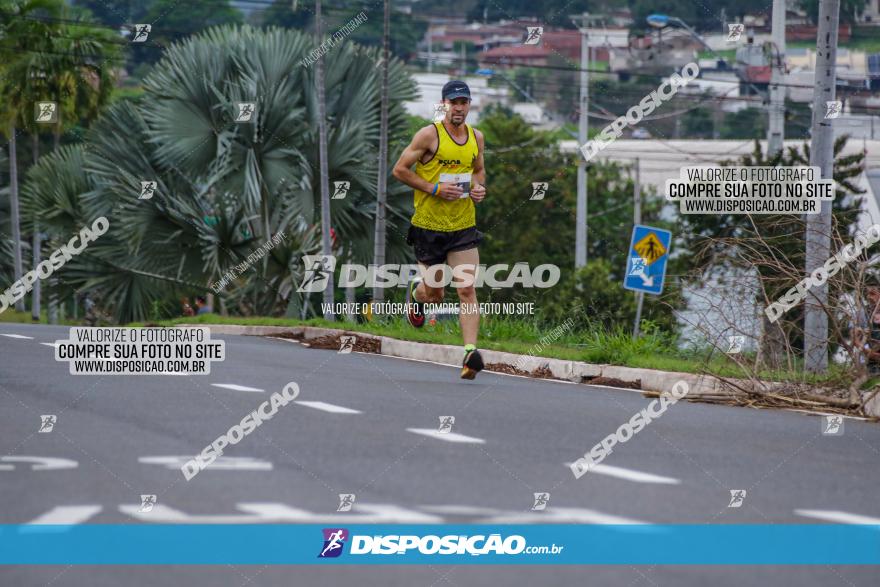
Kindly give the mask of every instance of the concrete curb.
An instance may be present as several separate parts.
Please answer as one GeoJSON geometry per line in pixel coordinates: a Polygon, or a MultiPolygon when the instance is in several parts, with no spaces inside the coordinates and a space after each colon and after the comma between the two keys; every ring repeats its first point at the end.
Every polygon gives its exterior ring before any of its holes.
{"type": "MultiPolygon", "coordinates": [[[[626,383],[638,384],[642,391],[669,392],[677,381],[686,381],[691,393],[724,393],[718,380],[712,376],[580,362],[480,349],[485,363],[498,363],[530,372],[541,367],[547,368],[556,379],[589,384],[591,379],[599,377],[619,380],[626,383]]],[[[183,324],[179,326],[209,326],[212,336],[226,334],[262,336],[285,335],[300,337],[305,341],[320,337],[346,334],[379,341],[381,355],[435,362],[459,367],[462,357],[462,348],[458,346],[407,341],[353,331],[305,326],[292,327],[188,324],[183,324]]]]}

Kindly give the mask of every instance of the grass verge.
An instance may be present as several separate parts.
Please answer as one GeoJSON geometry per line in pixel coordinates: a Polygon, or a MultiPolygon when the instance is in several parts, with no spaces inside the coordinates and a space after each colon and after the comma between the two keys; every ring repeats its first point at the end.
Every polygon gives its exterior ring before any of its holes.
{"type": "MultiPolygon", "coordinates": [[[[725,355],[716,351],[695,349],[678,349],[673,339],[664,333],[648,331],[635,341],[628,332],[621,330],[610,332],[598,325],[563,332],[553,341],[547,328],[542,329],[536,321],[489,316],[482,319],[479,344],[480,348],[544,357],[641,368],[692,373],[705,373],[734,378],[747,376],[742,367],[725,355]]],[[[341,329],[418,342],[454,345],[461,345],[460,329],[457,320],[442,320],[420,329],[413,328],[401,317],[367,323],[335,322],[319,319],[302,320],[286,318],[254,317],[223,317],[212,313],[195,317],[185,317],[148,323],[166,326],[185,324],[218,324],[268,326],[310,326],[341,329]]],[[[841,381],[842,374],[835,365],[823,376],[804,374],[803,370],[763,372],[758,375],[765,380],[824,383],[841,381]]],[[[144,326],[146,323],[134,323],[129,326],[144,326]]]]}

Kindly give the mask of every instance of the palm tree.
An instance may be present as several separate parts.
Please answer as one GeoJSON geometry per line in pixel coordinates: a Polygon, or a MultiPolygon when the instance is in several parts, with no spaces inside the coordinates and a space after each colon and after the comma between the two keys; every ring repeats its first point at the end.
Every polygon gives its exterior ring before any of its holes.
{"type": "MultiPolygon", "coordinates": [[[[144,115],[160,140],[159,154],[163,163],[191,169],[211,185],[243,196],[244,213],[259,218],[259,227],[277,223],[277,203],[296,202],[295,210],[309,227],[320,222],[321,192],[318,177],[318,101],[309,88],[315,87],[314,68],[301,67],[300,60],[312,49],[312,38],[296,31],[272,28],[264,32],[250,28],[221,27],[177,47],[144,83],[149,95],[144,115]],[[256,123],[251,125],[231,123],[236,102],[255,102],[256,123]],[[207,72],[201,79],[191,79],[190,70],[207,72]]],[[[328,175],[331,180],[350,180],[353,186],[345,200],[333,201],[334,226],[343,241],[355,242],[365,254],[373,243],[368,218],[376,203],[371,200],[367,211],[359,195],[375,195],[376,171],[371,155],[378,141],[378,79],[374,66],[376,52],[346,43],[333,48],[333,59],[326,59],[327,119],[332,123],[328,137],[328,175]]],[[[392,70],[396,76],[390,95],[398,102],[414,89],[397,61],[392,70]]],[[[400,104],[395,105],[392,122],[400,129],[406,119],[400,104]]],[[[358,255],[366,263],[368,255],[358,255]]]]}
{"type": "MultiPolygon", "coordinates": [[[[63,130],[78,124],[86,124],[95,118],[109,100],[115,82],[114,65],[120,55],[120,46],[125,44],[112,31],[85,23],[62,24],[51,38],[46,51],[38,54],[31,65],[31,76],[36,82],[36,92],[40,99],[58,102],[58,117],[52,126],[53,136],[53,150],[58,147],[63,130]]],[[[57,278],[50,278],[49,283],[49,302],[48,315],[50,323],[57,323],[57,278]]],[[[33,224],[33,245],[34,267],[41,261],[40,225],[35,216],[33,224]]],[[[33,292],[32,315],[39,321],[40,282],[36,281],[33,292]]],[[[40,125],[32,124],[31,129],[34,140],[34,162],[39,158],[37,136],[40,125]]],[[[71,15],[66,6],[63,15],[68,19],[71,15]]]]}
{"type": "MultiPolygon", "coordinates": [[[[53,125],[54,147],[58,146],[62,132],[76,124],[88,123],[96,118],[109,102],[116,79],[116,70],[121,60],[122,47],[126,45],[113,31],[86,22],[63,25],[56,36],[52,36],[51,53],[44,55],[41,66],[45,72],[46,94],[59,102],[59,120],[53,125]]],[[[66,16],[71,16],[65,11],[66,16]]]]}
{"type": "MultiPolygon", "coordinates": [[[[110,219],[111,229],[80,256],[65,279],[72,288],[97,288],[120,321],[149,317],[151,303],[181,291],[206,288],[274,234],[282,230],[288,238],[269,252],[266,262],[257,264],[222,292],[227,302],[243,313],[291,314],[302,305],[302,296],[295,291],[301,279],[300,257],[317,250],[318,216],[316,106],[310,72],[299,63],[312,48],[310,37],[297,31],[224,26],[213,29],[171,47],[144,82],[145,94],[139,101],[118,101],[89,129],[82,165],[90,183],[78,199],[81,226],[101,213],[110,219]],[[253,123],[235,123],[236,102],[255,103],[253,123]],[[157,193],[151,200],[137,200],[141,181],[158,181],[157,193]]],[[[341,247],[354,249],[357,262],[368,263],[372,246],[372,219],[375,212],[376,169],[373,155],[379,140],[378,77],[375,67],[376,51],[346,43],[333,48],[333,58],[327,60],[328,171],[330,179],[352,181],[347,199],[333,201],[334,226],[341,247]]],[[[390,127],[399,133],[407,124],[400,102],[413,94],[414,88],[399,61],[391,62],[390,127]]],[[[60,183],[73,170],[58,157],[46,156],[29,180],[60,183]]],[[[398,230],[389,252],[400,263],[406,250],[398,230]]],[[[392,221],[403,223],[407,212],[396,199],[388,208],[392,221]]],[[[53,203],[33,201],[34,209],[53,203]]]]}
{"type": "MultiPolygon", "coordinates": [[[[17,146],[18,129],[23,125],[30,124],[34,103],[34,77],[30,65],[37,59],[38,51],[49,45],[54,26],[36,17],[58,17],[64,4],[59,0],[0,0],[0,37],[4,41],[0,48],[0,98],[6,106],[0,127],[9,140],[10,187],[9,192],[13,256],[13,276],[16,281],[22,277],[22,250],[20,221],[17,146]]],[[[15,310],[24,312],[24,298],[15,302],[15,310]]]]}
{"type": "MultiPolygon", "coordinates": [[[[0,93],[12,107],[8,110],[4,126],[8,130],[10,142],[10,190],[11,226],[13,234],[15,279],[21,276],[21,237],[16,140],[19,129],[29,132],[32,138],[34,163],[39,157],[39,133],[45,126],[36,122],[32,113],[37,101],[51,101],[57,104],[56,122],[52,125],[54,132],[54,147],[58,146],[62,128],[93,118],[109,98],[113,86],[112,63],[119,51],[112,32],[85,24],[59,24],[50,20],[71,15],[66,5],[58,0],[6,0],[1,3],[0,30],[7,41],[0,50],[6,64],[2,72],[5,80],[0,93]]],[[[35,219],[26,219],[34,234],[33,251],[35,264],[40,262],[40,228],[35,219]]],[[[40,288],[37,281],[32,295],[34,315],[39,318],[40,288]]],[[[54,316],[52,298],[50,300],[50,316],[54,316]]],[[[23,311],[23,299],[15,307],[23,311]]]]}
{"type": "MultiPolygon", "coordinates": [[[[53,150],[58,148],[63,129],[71,127],[76,124],[86,124],[93,120],[109,101],[115,82],[114,65],[119,59],[123,42],[110,30],[93,26],[87,23],[81,24],[64,24],[58,34],[52,37],[51,52],[45,54],[41,69],[45,72],[44,77],[46,96],[58,101],[59,116],[53,127],[53,150]]],[[[52,277],[49,281],[49,298],[48,317],[50,323],[57,323],[57,304],[56,279],[52,277]]],[[[34,250],[35,264],[39,262],[40,246],[40,227],[35,218],[34,229],[34,250]]],[[[39,289],[35,288],[33,306],[39,319],[39,289]]],[[[69,10],[63,12],[67,17],[69,10]]]]}

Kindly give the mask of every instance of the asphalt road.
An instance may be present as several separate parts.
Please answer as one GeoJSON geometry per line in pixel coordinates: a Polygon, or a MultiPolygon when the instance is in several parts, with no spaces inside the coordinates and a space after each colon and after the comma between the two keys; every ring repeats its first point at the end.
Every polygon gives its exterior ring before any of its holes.
{"type": "MultiPolygon", "coordinates": [[[[54,361],[53,341],[68,338],[68,328],[0,323],[0,523],[380,523],[854,523],[880,523],[880,426],[847,418],[841,435],[823,435],[824,418],[795,412],[754,410],[679,402],[626,443],[617,446],[598,469],[576,480],[567,466],[650,402],[634,391],[483,373],[473,382],[460,381],[457,368],[372,355],[305,348],[293,341],[225,335],[227,358],[204,376],[71,376],[66,363],[54,361]],[[226,457],[187,482],[178,467],[292,380],[300,386],[299,398],[224,453],[226,457]],[[357,495],[351,512],[337,512],[340,493],[357,495]],[[551,494],[545,511],[531,511],[537,492],[551,494]],[[56,415],[53,431],[40,434],[41,415],[56,415]],[[455,416],[452,432],[439,435],[440,417],[455,416]],[[152,511],[140,512],[143,494],[157,495],[152,511]],[[747,492],[739,507],[731,507],[731,489],[747,492]]],[[[878,585],[880,570],[875,567],[449,567],[227,567],[0,567],[0,585],[105,586],[128,585],[374,585],[378,586],[585,585],[878,585]]]]}

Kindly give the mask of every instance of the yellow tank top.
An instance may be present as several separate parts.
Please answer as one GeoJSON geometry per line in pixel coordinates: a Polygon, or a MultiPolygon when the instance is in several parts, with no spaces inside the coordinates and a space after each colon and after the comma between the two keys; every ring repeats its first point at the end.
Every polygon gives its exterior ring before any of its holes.
{"type": "MultiPolygon", "coordinates": [[[[439,140],[436,153],[427,163],[417,162],[415,171],[418,176],[434,184],[440,182],[440,173],[449,174],[472,173],[475,161],[478,155],[478,147],[474,131],[469,125],[465,125],[468,132],[464,144],[457,144],[441,122],[435,122],[434,126],[439,140]]],[[[447,232],[456,231],[475,226],[475,205],[470,197],[449,201],[419,190],[415,190],[414,199],[415,212],[410,222],[415,226],[435,231],[447,232]]]]}

